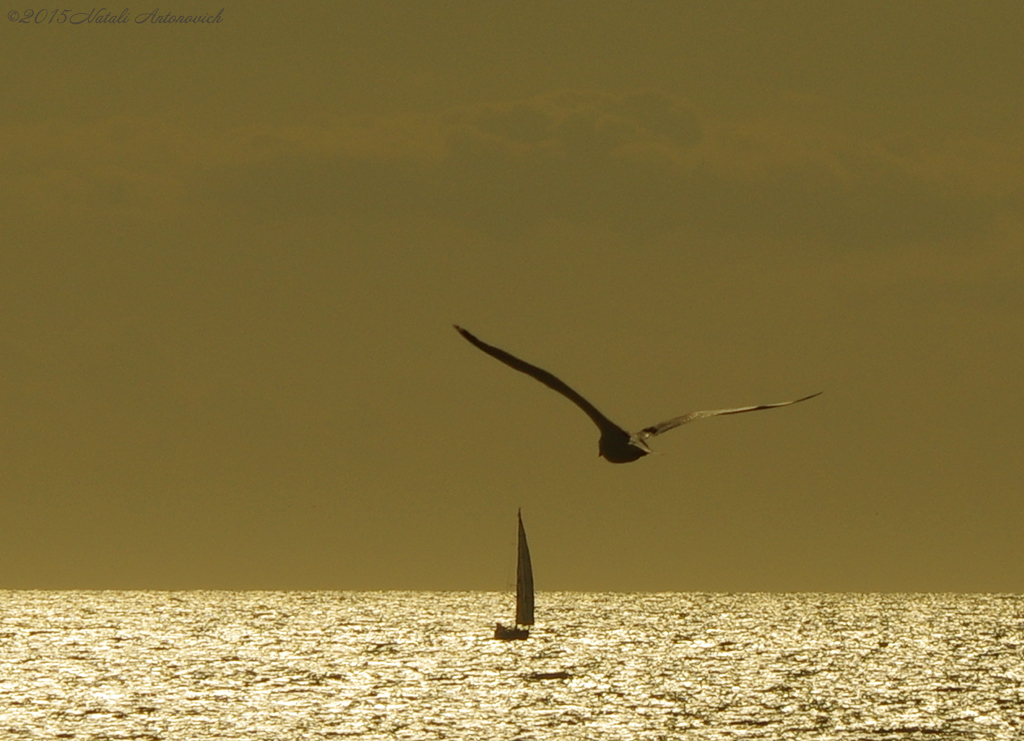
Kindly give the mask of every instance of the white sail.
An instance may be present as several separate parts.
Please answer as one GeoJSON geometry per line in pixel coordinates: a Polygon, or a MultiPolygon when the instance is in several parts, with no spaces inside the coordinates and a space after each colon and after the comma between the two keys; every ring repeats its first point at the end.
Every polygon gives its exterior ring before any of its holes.
{"type": "Polygon", "coordinates": [[[526,535],[520,511],[518,515],[518,551],[517,574],[516,623],[520,625],[529,626],[534,624],[534,591],[532,567],[526,535]]]}

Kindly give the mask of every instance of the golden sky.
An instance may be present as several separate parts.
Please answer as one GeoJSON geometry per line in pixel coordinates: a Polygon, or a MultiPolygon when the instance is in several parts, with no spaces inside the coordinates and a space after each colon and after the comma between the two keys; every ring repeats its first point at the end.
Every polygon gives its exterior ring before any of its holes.
{"type": "MultiPolygon", "coordinates": [[[[514,566],[516,507],[523,507],[539,589],[762,591],[1024,591],[1024,7],[1020,3],[470,2],[332,2],[300,9],[263,1],[223,8],[219,24],[135,23],[153,8],[128,6],[127,23],[62,23],[12,10],[0,34],[0,244],[0,588],[506,589],[514,566]],[[624,466],[597,458],[597,429],[572,403],[469,346],[452,323],[559,375],[625,428],[636,429],[691,410],[773,402],[824,390],[823,396],[793,408],[700,421],[653,440],[657,454],[624,466]]],[[[193,2],[160,12],[201,15],[221,10],[193,2]]]]}

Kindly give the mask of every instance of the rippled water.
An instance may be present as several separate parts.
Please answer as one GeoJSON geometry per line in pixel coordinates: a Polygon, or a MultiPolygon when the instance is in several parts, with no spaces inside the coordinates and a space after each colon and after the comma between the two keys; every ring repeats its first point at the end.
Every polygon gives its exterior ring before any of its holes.
{"type": "Polygon", "coordinates": [[[490,639],[494,620],[511,618],[511,597],[496,593],[0,592],[0,739],[315,739],[351,737],[371,739],[1024,739],[1024,597],[991,595],[649,594],[540,593],[537,625],[529,641],[504,643],[490,639]]]}

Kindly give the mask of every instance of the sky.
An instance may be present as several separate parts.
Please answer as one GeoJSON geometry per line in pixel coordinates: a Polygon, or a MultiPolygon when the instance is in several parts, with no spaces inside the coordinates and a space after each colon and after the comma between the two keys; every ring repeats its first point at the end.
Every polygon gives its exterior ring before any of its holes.
{"type": "Polygon", "coordinates": [[[210,24],[136,22],[152,9],[121,5],[126,23],[66,22],[12,10],[0,33],[0,244],[0,589],[176,589],[503,590],[514,582],[516,509],[523,508],[539,590],[1024,592],[1024,132],[1024,7],[1016,2],[552,2],[308,3],[300,9],[259,1],[222,9],[191,0],[165,12],[221,17],[210,24]],[[622,466],[597,457],[598,430],[571,402],[473,348],[452,329],[453,322],[560,377],[631,431],[686,412],[822,395],[797,407],[698,421],[652,440],[656,454],[622,466]]]}

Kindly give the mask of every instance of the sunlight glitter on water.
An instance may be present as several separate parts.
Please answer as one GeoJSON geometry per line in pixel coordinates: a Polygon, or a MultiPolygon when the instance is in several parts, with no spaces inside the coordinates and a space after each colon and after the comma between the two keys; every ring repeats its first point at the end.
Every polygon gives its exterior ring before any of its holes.
{"type": "Polygon", "coordinates": [[[539,594],[538,623],[529,641],[504,643],[489,639],[495,620],[510,618],[511,597],[492,593],[0,592],[0,738],[280,739],[358,738],[601,739],[1020,739],[1024,734],[1024,597],[991,595],[539,594]]]}

